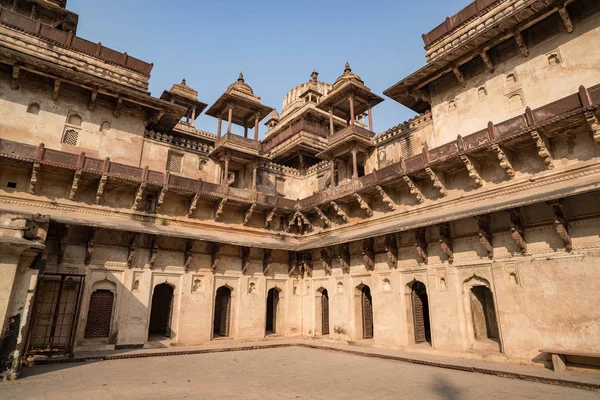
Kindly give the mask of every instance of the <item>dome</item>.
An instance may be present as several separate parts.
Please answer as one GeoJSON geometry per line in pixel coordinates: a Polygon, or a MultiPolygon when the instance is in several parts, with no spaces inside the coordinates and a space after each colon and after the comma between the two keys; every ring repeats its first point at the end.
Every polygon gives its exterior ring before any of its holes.
{"type": "Polygon", "coordinates": [[[340,77],[338,77],[333,86],[333,88],[335,88],[339,86],[345,82],[349,80],[353,80],[360,84],[364,85],[364,83],[359,76],[353,73],[348,62],[346,62],[344,72],[340,77]]]}
{"type": "Polygon", "coordinates": [[[282,110],[281,115],[282,115],[294,108],[293,105],[304,105],[304,100],[299,97],[309,89],[311,89],[321,94],[321,95],[325,95],[332,89],[332,85],[328,83],[317,80],[318,74],[315,70],[311,75],[311,80],[307,82],[298,85],[291,89],[286,95],[283,102],[282,110]]]}
{"type": "Polygon", "coordinates": [[[240,73],[237,81],[232,84],[228,87],[227,92],[234,90],[253,96],[254,96],[253,90],[252,89],[249,85],[245,83],[244,79],[243,74],[241,71],[240,73]]]}

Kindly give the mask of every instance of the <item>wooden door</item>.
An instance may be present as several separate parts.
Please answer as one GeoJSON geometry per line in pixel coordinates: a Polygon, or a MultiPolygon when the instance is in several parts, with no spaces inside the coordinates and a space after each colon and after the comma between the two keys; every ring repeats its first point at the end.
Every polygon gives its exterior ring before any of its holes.
{"type": "Polygon", "coordinates": [[[219,333],[220,336],[229,336],[229,324],[231,304],[231,296],[229,291],[224,290],[222,295],[221,308],[220,318],[219,333]]]}
{"type": "Polygon", "coordinates": [[[329,301],[327,291],[323,291],[321,299],[322,304],[322,334],[325,335],[329,334],[329,301]]]}
{"type": "Polygon", "coordinates": [[[112,317],[114,298],[114,294],[108,290],[95,290],[90,297],[87,323],[85,331],[85,338],[107,338],[110,334],[110,328],[112,317]]]}
{"type": "Polygon", "coordinates": [[[362,291],[362,296],[363,336],[364,339],[368,339],[373,337],[373,320],[372,299],[370,294],[370,290],[367,286],[362,291]]]}
{"type": "Polygon", "coordinates": [[[425,323],[424,316],[423,303],[421,298],[413,286],[412,296],[413,310],[414,323],[415,337],[415,342],[417,343],[426,342],[425,323]]]}

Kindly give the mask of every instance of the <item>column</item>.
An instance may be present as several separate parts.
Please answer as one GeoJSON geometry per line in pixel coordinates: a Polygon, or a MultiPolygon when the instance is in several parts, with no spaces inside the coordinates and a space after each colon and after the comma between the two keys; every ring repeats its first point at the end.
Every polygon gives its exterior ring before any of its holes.
{"type": "Polygon", "coordinates": [[[194,107],[196,106],[192,107],[192,118],[191,116],[192,124],[193,124],[196,118],[196,107],[194,107]]]}
{"type": "Polygon", "coordinates": [[[256,191],[257,179],[257,175],[258,161],[255,160],[253,164],[252,181],[252,190],[255,191],[256,191]]]}
{"type": "Polygon", "coordinates": [[[244,126],[244,137],[247,138],[248,136],[248,128],[245,124],[244,126]]]}
{"type": "Polygon", "coordinates": [[[330,181],[331,187],[335,187],[335,163],[336,161],[334,157],[332,155],[330,158],[330,175],[331,173],[330,181]]]}
{"type": "Polygon", "coordinates": [[[354,126],[355,122],[354,101],[353,99],[355,97],[352,95],[350,96],[349,97],[350,116],[350,125],[354,126]]]}
{"type": "Polygon", "coordinates": [[[334,129],[333,112],[333,107],[330,107],[329,111],[330,121],[330,135],[331,137],[334,133],[334,129]]]}
{"type": "Polygon", "coordinates": [[[373,125],[372,112],[372,108],[370,105],[368,109],[368,114],[369,130],[373,132],[373,125]]]}
{"type": "Polygon", "coordinates": [[[227,133],[230,133],[231,131],[232,125],[233,109],[233,105],[230,104],[228,107],[228,128],[227,133]]]}
{"type": "Polygon", "coordinates": [[[358,150],[356,144],[354,144],[352,150],[351,149],[352,153],[353,171],[353,179],[358,179],[357,160],[357,152],[358,150]]]}
{"type": "Polygon", "coordinates": [[[218,118],[217,134],[217,138],[220,138],[221,136],[222,122],[222,118],[220,115],[218,118]]]}
{"type": "Polygon", "coordinates": [[[259,114],[257,113],[255,117],[255,125],[254,140],[258,141],[259,139],[259,114]]]}
{"type": "Polygon", "coordinates": [[[223,179],[221,184],[224,185],[226,185],[228,180],[228,175],[229,161],[230,157],[229,154],[226,154],[224,158],[224,174],[222,179],[223,179]]]}

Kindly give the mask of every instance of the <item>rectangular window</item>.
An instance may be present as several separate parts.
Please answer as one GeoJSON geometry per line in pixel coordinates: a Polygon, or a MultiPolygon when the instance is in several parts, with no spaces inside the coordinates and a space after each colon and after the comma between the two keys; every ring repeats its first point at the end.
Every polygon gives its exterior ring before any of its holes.
{"type": "Polygon", "coordinates": [[[79,145],[78,144],[79,131],[75,129],[71,128],[66,128],[63,135],[62,142],[62,143],[71,145],[75,146],[79,145]]]}
{"type": "Polygon", "coordinates": [[[182,164],[183,154],[181,154],[169,152],[168,157],[166,169],[168,171],[177,173],[181,173],[182,168],[182,164]]]}

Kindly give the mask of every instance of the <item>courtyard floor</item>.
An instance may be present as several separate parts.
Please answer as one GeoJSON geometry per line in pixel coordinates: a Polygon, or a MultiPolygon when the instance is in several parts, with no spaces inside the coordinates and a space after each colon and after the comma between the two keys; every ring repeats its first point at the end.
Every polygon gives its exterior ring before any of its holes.
{"type": "Polygon", "coordinates": [[[43,365],[23,369],[20,380],[0,383],[0,399],[88,400],[103,399],[357,399],[499,399],[598,399],[598,393],[582,390],[472,373],[411,364],[394,361],[299,347],[267,349],[162,357],[127,359],[93,362],[43,365]]]}

